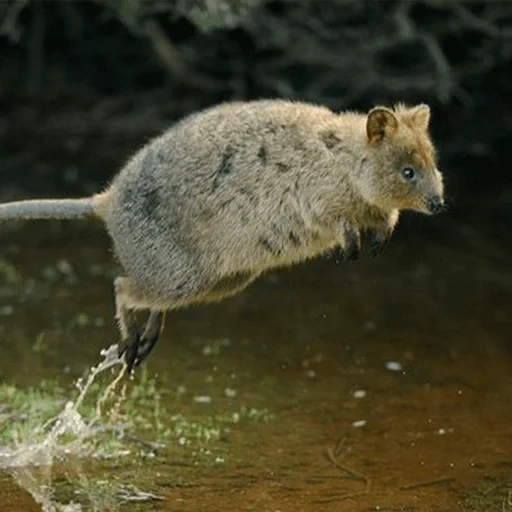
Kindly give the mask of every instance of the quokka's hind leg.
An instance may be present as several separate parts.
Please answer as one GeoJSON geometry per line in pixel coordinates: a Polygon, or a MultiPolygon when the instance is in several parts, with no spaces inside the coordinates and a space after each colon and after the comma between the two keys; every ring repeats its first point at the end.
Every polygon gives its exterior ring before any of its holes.
{"type": "MultiPolygon", "coordinates": [[[[116,316],[122,340],[122,344],[119,350],[119,356],[124,354],[129,373],[146,358],[153,349],[159,338],[163,328],[164,312],[160,309],[155,308],[153,304],[138,293],[129,278],[119,277],[114,280],[116,308],[116,316]],[[141,337],[136,326],[135,310],[149,309],[150,313],[141,337]]],[[[201,302],[215,302],[238,293],[248,286],[257,277],[253,274],[248,272],[241,272],[236,274],[219,278],[198,279],[197,276],[189,280],[189,287],[180,287],[180,291],[173,297],[172,291],[166,298],[169,309],[173,309],[172,303],[183,305],[201,302]]]]}
{"type": "Polygon", "coordinates": [[[127,289],[128,279],[119,277],[114,280],[115,304],[115,316],[121,336],[121,344],[118,351],[119,356],[125,355],[125,360],[128,366],[128,370],[131,371],[136,356],[137,348],[140,342],[140,338],[136,322],[134,310],[130,303],[127,289]]]}
{"type": "Polygon", "coordinates": [[[131,281],[127,278],[119,277],[114,280],[116,311],[116,318],[121,336],[122,342],[118,352],[120,357],[124,354],[129,373],[144,360],[149,354],[157,342],[161,332],[163,324],[163,312],[156,310],[151,310],[141,338],[136,323],[135,310],[144,308],[144,305],[137,301],[130,292],[131,281]]]}

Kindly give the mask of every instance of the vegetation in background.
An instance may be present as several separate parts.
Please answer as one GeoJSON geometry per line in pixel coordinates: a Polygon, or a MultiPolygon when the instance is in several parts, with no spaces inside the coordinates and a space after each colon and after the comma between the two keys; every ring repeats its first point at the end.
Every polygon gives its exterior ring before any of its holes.
{"type": "Polygon", "coordinates": [[[16,59],[23,58],[26,62],[19,71],[35,87],[49,77],[57,59],[75,75],[84,52],[95,59],[106,74],[102,79],[115,81],[114,73],[122,72],[122,79],[138,89],[150,76],[157,77],[159,65],[171,82],[192,86],[214,96],[274,95],[305,98],[343,108],[370,99],[392,97],[426,97],[446,104],[454,101],[470,104],[480,97],[476,80],[511,62],[512,55],[512,4],[508,2],[458,2],[439,0],[401,0],[382,2],[372,0],[288,1],[251,0],[97,0],[93,2],[39,2],[32,0],[10,0],[0,4],[0,33],[16,59]],[[102,60],[112,66],[111,73],[100,65],[102,60]]]}

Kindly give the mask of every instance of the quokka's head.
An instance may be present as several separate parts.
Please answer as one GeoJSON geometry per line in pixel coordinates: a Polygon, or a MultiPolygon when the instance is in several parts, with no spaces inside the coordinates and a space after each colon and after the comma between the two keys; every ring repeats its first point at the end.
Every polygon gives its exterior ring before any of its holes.
{"type": "Polygon", "coordinates": [[[366,121],[366,133],[370,156],[367,162],[369,173],[365,178],[365,193],[371,202],[384,209],[412,210],[428,214],[439,213],[444,207],[444,195],[443,178],[437,167],[435,149],[429,134],[430,109],[425,103],[409,108],[403,105],[399,105],[392,109],[377,106],[368,113],[366,121]]]}

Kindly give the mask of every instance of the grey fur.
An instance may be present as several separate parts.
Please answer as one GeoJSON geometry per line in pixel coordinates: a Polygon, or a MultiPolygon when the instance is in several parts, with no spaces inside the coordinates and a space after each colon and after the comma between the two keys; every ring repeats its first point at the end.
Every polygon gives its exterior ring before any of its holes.
{"type": "MultiPolygon", "coordinates": [[[[380,176],[397,172],[388,168],[392,159],[398,161],[410,148],[401,150],[391,139],[379,145],[375,142],[397,131],[396,127],[383,124],[391,119],[386,108],[376,113],[373,126],[367,127],[369,116],[355,113],[337,114],[323,107],[280,100],[224,103],[186,118],[138,151],[116,177],[106,191],[93,197],[94,213],[104,220],[127,277],[116,278],[116,313],[122,337],[132,347],[129,364],[133,366],[147,354],[138,349],[153,344],[139,340],[134,326],[133,311],[149,308],[154,327],[161,319],[157,312],[184,307],[194,303],[218,301],[242,291],[263,273],[273,268],[294,264],[340,246],[356,256],[360,245],[359,231],[372,230],[374,244],[386,243],[396,224],[402,204],[394,200],[392,182],[379,185],[380,176]]],[[[21,217],[38,210],[45,218],[70,215],[90,213],[91,200],[53,202],[53,213],[40,205],[47,203],[21,203],[16,207],[21,217]]],[[[442,195],[441,174],[430,168],[416,195],[436,189],[442,195]]],[[[415,140],[413,124],[409,135],[404,120],[403,137],[415,140]]],[[[406,120],[410,112],[401,107],[396,114],[406,120]]],[[[0,206],[0,218],[15,212],[0,206]]],[[[153,336],[157,328],[149,328],[153,336]]]]}

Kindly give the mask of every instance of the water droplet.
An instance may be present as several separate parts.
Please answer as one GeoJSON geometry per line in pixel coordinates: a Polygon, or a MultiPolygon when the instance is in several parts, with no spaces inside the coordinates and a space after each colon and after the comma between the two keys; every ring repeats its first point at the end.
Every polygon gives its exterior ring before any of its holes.
{"type": "Polygon", "coordinates": [[[390,371],[394,371],[398,372],[403,371],[403,367],[402,364],[396,361],[387,361],[385,365],[386,369],[390,371]]]}
{"type": "Polygon", "coordinates": [[[212,401],[212,400],[211,396],[205,395],[200,395],[198,396],[194,396],[194,402],[199,403],[211,403],[212,401]]]}

